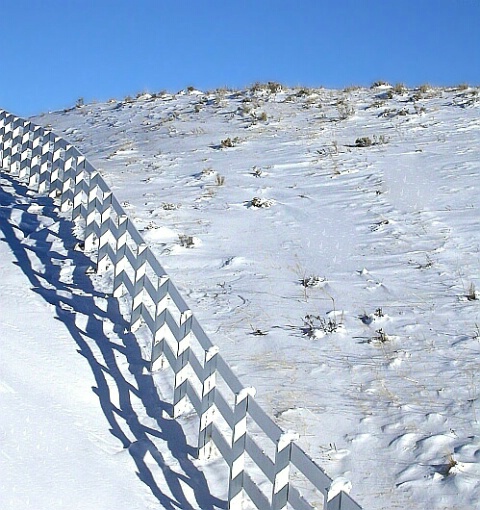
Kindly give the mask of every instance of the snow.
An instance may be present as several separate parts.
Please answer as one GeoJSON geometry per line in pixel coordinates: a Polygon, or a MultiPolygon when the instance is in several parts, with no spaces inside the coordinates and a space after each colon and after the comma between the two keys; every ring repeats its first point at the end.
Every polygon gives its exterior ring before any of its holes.
{"type": "MultiPolygon", "coordinates": [[[[102,174],[170,275],[201,323],[245,385],[256,387],[256,399],[283,429],[299,432],[299,443],[343,488],[352,486],[350,495],[366,509],[401,508],[476,508],[480,496],[478,459],[480,447],[476,374],[480,349],[478,212],[480,205],[480,99],[478,89],[428,89],[389,94],[388,87],[370,89],[330,90],[269,89],[143,96],[134,101],[91,104],[69,111],[44,114],[32,119],[74,143],[102,174]],[[370,137],[371,146],[355,146],[361,137],[370,137]]],[[[29,508],[28,500],[14,500],[11,486],[30,497],[30,507],[63,507],[56,498],[75,496],[78,508],[91,506],[90,501],[120,508],[187,507],[212,508],[226,496],[220,465],[198,465],[173,439],[181,430],[166,418],[141,358],[142,338],[123,333],[118,307],[95,289],[79,268],[87,265],[68,232],[56,233],[60,220],[36,199],[2,178],[2,261],[2,338],[6,338],[1,367],[2,437],[1,500],[13,500],[7,508],[29,508]],[[164,465],[175,466],[177,485],[168,482],[164,465]]],[[[106,284],[96,276],[96,289],[106,284]]]]}

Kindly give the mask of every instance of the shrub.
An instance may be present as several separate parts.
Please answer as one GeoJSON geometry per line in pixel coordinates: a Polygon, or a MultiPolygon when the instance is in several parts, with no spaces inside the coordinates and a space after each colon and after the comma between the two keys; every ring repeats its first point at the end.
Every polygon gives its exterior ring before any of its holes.
{"type": "Polygon", "coordinates": [[[344,93],[348,93],[356,91],[361,89],[361,87],[356,85],[351,85],[353,86],[348,86],[343,89],[343,91],[344,93]]]}
{"type": "Polygon", "coordinates": [[[303,319],[304,324],[301,329],[303,334],[311,338],[314,338],[318,336],[318,332],[325,334],[329,334],[333,333],[337,331],[341,325],[336,319],[336,317],[326,319],[326,318],[316,315],[307,314],[303,319]]]}
{"type": "Polygon", "coordinates": [[[281,91],[283,87],[282,86],[280,83],[269,81],[267,84],[267,86],[268,90],[272,93],[276,93],[281,91]]]}
{"type": "Polygon", "coordinates": [[[467,299],[467,300],[471,301],[478,300],[479,298],[478,294],[475,287],[474,283],[471,283],[467,292],[465,296],[467,299]]]}
{"type": "Polygon", "coordinates": [[[271,207],[274,203],[274,199],[266,199],[258,197],[254,197],[249,203],[250,206],[256,208],[267,208],[271,207]]]}
{"type": "Polygon", "coordinates": [[[322,277],[320,277],[316,275],[312,275],[310,276],[304,276],[304,277],[300,279],[300,282],[303,287],[308,288],[317,286],[326,281],[326,279],[322,277]]]}
{"type": "Polygon", "coordinates": [[[389,138],[382,134],[383,135],[376,136],[378,135],[373,135],[374,141],[373,140],[373,145],[383,145],[389,142],[389,138]]]}
{"type": "Polygon", "coordinates": [[[181,246],[187,248],[193,248],[195,243],[194,240],[193,236],[189,236],[184,234],[179,234],[179,241],[181,246]]]}
{"type": "Polygon", "coordinates": [[[280,83],[270,81],[265,84],[263,84],[259,82],[254,83],[250,88],[251,92],[255,93],[257,92],[266,91],[273,94],[281,91],[283,87],[280,83]]]}
{"type": "Polygon", "coordinates": [[[344,101],[339,101],[337,104],[337,110],[339,115],[339,119],[341,120],[345,120],[355,115],[355,111],[354,107],[353,107],[344,101]]]}
{"type": "Polygon", "coordinates": [[[375,88],[384,86],[388,86],[390,84],[387,82],[382,80],[378,80],[373,83],[370,88],[372,89],[375,88]]]}
{"type": "Polygon", "coordinates": [[[374,340],[379,342],[382,343],[386,343],[389,339],[389,337],[383,329],[384,328],[379,328],[381,329],[376,330],[377,335],[374,338],[374,340]]]}
{"type": "Polygon", "coordinates": [[[401,95],[407,92],[407,87],[402,83],[398,83],[392,88],[393,92],[399,95],[401,95]]]}
{"type": "Polygon", "coordinates": [[[162,207],[163,210],[176,210],[181,206],[178,204],[172,203],[168,203],[164,202],[161,207],[162,207]]]}
{"type": "Polygon", "coordinates": [[[418,91],[423,94],[427,93],[432,87],[427,83],[426,84],[422,84],[422,85],[418,87],[418,91]]]}
{"type": "Polygon", "coordinates": [[[202,171],[200,175],[202,177],[210,175],[214,173],[215,172],[213,168],[211,167],[205,167],[202,171]]]}
{"type": "Polygon", "coordinates": [[[356,147],[368,147],[372,145],[373,144],[371,139],[368,137],[361,137],[356,139],[355,144],[356,147]]]}
{"type": "Polygon", "coordinates": [[[230,148],[234,147],[238,144],[239,140],[236,136],[233,140],[229,137],[221,141],[220,144],[221,148],[230,148]]]}

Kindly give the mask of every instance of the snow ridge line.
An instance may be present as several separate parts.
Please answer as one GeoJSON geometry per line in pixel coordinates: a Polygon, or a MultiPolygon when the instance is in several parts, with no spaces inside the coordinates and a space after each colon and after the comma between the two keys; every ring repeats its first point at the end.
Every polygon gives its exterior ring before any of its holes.
{"type": "Polygon", "coordinates": [[[281,430],[254,400],[255,390],[243,386],[200,325],[179,292],[99,173],[75,147],[49,130],[0,109],[0,169],[28,183],[29,187],[57,202],[60,211],[69,212],[77,227],[83,249],[95,262],[96,272],[113,278],[113,297],[121,297],[125,290],[131,305],[130,322],[132,331],[145,326],[151,338],[150,367],[152,374],[158,369],[170,369],[173,373],[172,417],[176,418],[193,409],[198,418],[197,451],[199,459],[207,460],[219,452],[229,469],[228,508],[233,510],[241,507],[245,495],[256,508],[277,510],[288,507],[303,510],[315,508],[307,500],[322,495],[326,510],[361,510],[360,506],[336,483],[295,442],[297,435],[281,430]],[[272,459],[259,444],[259,432],[262,437],[261,445],[269,441],[275,446],[272,459]],[[303,495],[295,485],[298,480],[309,483],[309,487],[303,495]],[[270,494],[264,492],[265,481],[270,482],[270,494]]]}

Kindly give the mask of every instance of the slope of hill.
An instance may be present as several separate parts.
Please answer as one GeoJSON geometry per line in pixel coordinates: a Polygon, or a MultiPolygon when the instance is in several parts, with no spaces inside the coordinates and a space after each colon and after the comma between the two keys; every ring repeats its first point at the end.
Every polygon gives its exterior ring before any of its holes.
{"type": "Polygon", "coordinates": [[[84,106],[33,118],[75,144],[100,171],[167,269],[206,330],[243,381],[257,387],[257,399],[282,427],[301,433],[300,443],[333,477],[344,476],[353,481],[353,497],[367,509],[400,508],[474,508],[480,497],[478,458],[480,454],[478,422],[477,357],[480,352],[479,287],[480,236],[476,228],[480,205],[480,95],[478,89],[407,89],[382,86],[371,89],[330,90],[284,89],[271,84],[242,91],[218,90],[207,94],[194,90],[84,106]]]}

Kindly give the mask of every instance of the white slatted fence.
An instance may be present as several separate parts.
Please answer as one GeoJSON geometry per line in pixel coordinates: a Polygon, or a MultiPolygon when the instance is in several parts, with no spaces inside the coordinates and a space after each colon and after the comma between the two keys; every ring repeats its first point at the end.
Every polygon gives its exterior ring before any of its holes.
{"type": "Polygon", "coordinates": [[[229,472],[228,509],[241,509],[244,498],[248,498],[258,509],[280,510],[286,508],[305,510],[315,508],[303,496],[298,487],[309,483],[307,494],[318,493],[325,510],[361,510],[360,506],[345,492],[340,492],[328,502],[328,490],[333,480],[295,443],[296,435],[285,432],[263,411],[254,398],[255,390],[243,386],[204,331],[169,277],[100,175],[76,148],[50,131],[0,110],[0,168],[24,182],[30,187],[56,200],[61,211],[71,211],[72,220],[84,227],[84,246],[86,251],[94,253],[97,273],[102,273],[110,268],[113,272],[113,296],[120,297],[124,292],[129,295],[132,306],[130,316],[132,331],[143,323],[148,329],[152,338],[150,365],[152,371],[170,369],[173,373],[172,415],[177,418],[189,404],[198,415],[198,457],[206,460],[216,451],[221,455],[229,472]]]}

